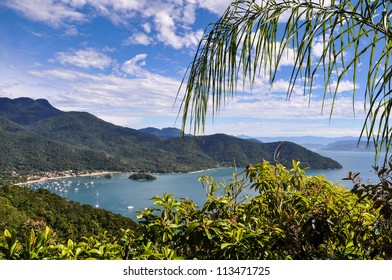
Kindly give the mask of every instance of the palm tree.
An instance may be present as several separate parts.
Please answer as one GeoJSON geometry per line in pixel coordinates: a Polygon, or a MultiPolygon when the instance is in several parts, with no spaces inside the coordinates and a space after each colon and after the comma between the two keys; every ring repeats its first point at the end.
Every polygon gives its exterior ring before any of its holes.
{"type": "Polygon", "coordinates": [[[367,66],[365,71],[366,87],[363,92],[366,115],[360,139],[365,135],[369,144],[374,141],[377,153],[384,147],[389,148],[392,138],[389,118],[392,108],[391,89],[392,67],[389,62],[392,51],[392,29],[391,25],[392,9],[392,0],[264,0],[261,1],[234,1],[226,10],[220,19],[207,29],[198,47],[195,57],[190,65],[180,88],[185,90],[179,114],[182,110],[182,128],[183,132],[188,123],[195,133],[203,131],[209,105],[213,117],[223,105],[226,99],[236,93],[238,84],[248,83],[252,86],[260,74],[268,77],[271,85],[276,79],[278,70],[285,56],[292,55],[295,59],[292,68],[289,87],[287,91],[287,99],[291,95],[296,85],[301,84],[304,89],[304,94],[311,96],[315,80],[319,77],[323,78],[324,102],[328,95],[332,95],[331,117],[339,88],[343,79],[349,77],[354,84],[353,103],[358,90],[357,86],[360,63],[367,66]],[[312,47],[316,41],[324,46],[322,53],[318,57],[312,56],[312,47]],[[336,83],[334,87],[330,87],[333,79],[336,83]]]}

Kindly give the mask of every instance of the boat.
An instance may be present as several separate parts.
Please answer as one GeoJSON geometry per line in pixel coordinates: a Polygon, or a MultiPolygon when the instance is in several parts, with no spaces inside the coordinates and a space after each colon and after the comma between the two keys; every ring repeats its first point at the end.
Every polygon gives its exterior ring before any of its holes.
{"type": "Polygon", "coordinates": [[[135,208],[134,207],[130,205],[126,208],[131,209],[135,208]]]}

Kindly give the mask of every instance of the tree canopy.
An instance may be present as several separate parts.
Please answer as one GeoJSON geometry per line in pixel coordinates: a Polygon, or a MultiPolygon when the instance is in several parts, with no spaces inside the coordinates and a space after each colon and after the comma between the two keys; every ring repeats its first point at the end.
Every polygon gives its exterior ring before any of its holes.
{"type": "Polygon", "coordinates": [[[293,55],[294,59],[287,91],[287,99],[291,96],[296,85],[302,85],[304,93],[311,97],[316,79],[321,77],[324,91],[323,100],[332,95],[331,118],[339,89],[342,85],[343,79],[349,77],[354,84],[352,96],[354,101],[359,92],[357,84],[359,79],[366,76],[366,88],[362,91],[366,115],[361,135],[366,137],[369,144],[374,141],[378,153],[384,145],[387,150],[386,160],[391,142],[389,118],[392,109],[391,90],[392,67],[389,62],[392,51],[392,29],[391,25],[392,5],[389,0],[272,0],[232,2],[218,21],[207,28],[181,86],[185,91],[181,106],[183,131],[188,123],[195,133],[203,130],[209,106],[213,117],[218,113],[225,101],[236,93],[238,84],[254,84],[261,73],[268,78],[271,86],[275,80],[286,55],[293,55]],[[312,56],[312,46],[317,42],[323,44],[323,51],[318,57],[312,56]],[[365,65],[366,70],[361,69],[361,78],[359,74],[359,65],[365,65]]]}

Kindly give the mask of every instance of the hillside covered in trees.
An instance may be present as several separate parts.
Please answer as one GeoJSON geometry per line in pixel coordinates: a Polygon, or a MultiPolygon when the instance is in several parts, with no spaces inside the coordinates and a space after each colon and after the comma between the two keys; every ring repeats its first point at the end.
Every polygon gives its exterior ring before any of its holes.
{"type": "Polygon", "coordinates": [[[82,205],[78,202],[68,201],[61,197],[45,189],[34,190],[24,187],[7,185],[9,186],[0,186],[0,232],[4,232],[5,229],[17,231],[21,236],[28,230],[33,229],[36,231],[43,231],[45,227],[49,227],[54,230],[57,239],[61,240],[74,239],[79,239],[83,236],[97,235],[106,232],[113,235],[119,235],[121,228],[137,229],[136,223],[130,219],[103,209],[94,208],[89,205],[82,205]]]}
{"type": "MultiPolygon", "coordinates": [[[[273,161],[275,152],[280,143],[259,143],[222,134],[196,137],[186,136],[182,139],[178,137],[167,138],[129,128],[113,125],[85,112],[63,112],[51,106],[47,100],[39,99],[20,98],[16,99],[0,98],[0,136],[2,140],[0,144],[0,167],[3,179],[12,172],[20,173],[27,172],[61,170],[77,170],[141,171],[160,172],[184,172],[231,165],[244,166],[265,160],[273,161]]],[[[279,162],[290,165],[292,159],[301,161],[303,166],[315,169],[342,168],[340,164],[333,160],[319,155],[293,143],[286,142],[279,148],[279,162]]]]}

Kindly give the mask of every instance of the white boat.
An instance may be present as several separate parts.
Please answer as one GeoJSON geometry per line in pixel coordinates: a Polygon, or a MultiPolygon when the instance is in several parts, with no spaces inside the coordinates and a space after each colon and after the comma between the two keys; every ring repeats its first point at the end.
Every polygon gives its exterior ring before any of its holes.
{"type": "Polygon", "coordinates": [[[135,208],[134,207],[130,205],[126,208],[131,209],[135,208]]]}

